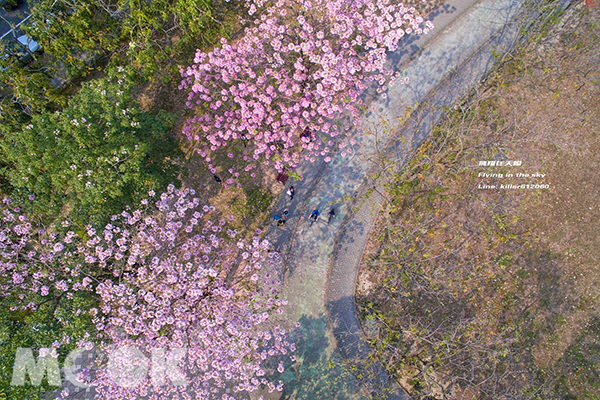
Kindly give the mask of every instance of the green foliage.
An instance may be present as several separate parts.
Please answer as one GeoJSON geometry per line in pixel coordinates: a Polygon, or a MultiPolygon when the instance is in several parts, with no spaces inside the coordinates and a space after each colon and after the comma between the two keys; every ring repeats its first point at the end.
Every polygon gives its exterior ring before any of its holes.
{"type": "MultiPolygon", "coordinates": [[[[28,21],[19,28],[40,44],[45,55],[33,54],[34,61],[26,67],[17,65],[15,56],[0,58],[0,96],[21,107],[11,107],[3,101],[0,105],[0,120],[4,125],[9,114],[15,111],[24,111],[28,114],[64,108],[74,89],[78,90],[79,82],[93,71],[105,66],[129,65],[136,70],[137,83],[161,79],[165,82],[172,82],[180,77],[176,64],[189,62],[199,46],[215,43],[219,37],[228,37],[235,6],[226,2],[217,10],[209,0],[118,0],[114,1],[94,0],[40,0],[33,3],[28,21]]],[[[1,54],[8,54],[2,49],[1,54]]]]}
{"type": "Polygon", "coordinates": [[[73,2],[58,0],[42,0],[32,5],[30,23],[23,27],[30,36],[39,42],[42,47],[53,59],[52,67],[58,69],[62,63],[72,75],[80,73],[88,68],[86,61],[105,52],[112,52],[117,48],[118,38],[116,31],[118,27],[117,20],[103,9],[98,2],[86,0],[77,0],[73,2]]]}
{"type": "MultiPolygon", "coordinates": [[[[27,376],[25,386],[10,386],[16,352],[19,347],[31,348],[35,358],[40,348],[51,348],[54,342],[60,342],[67,337],[82,338],[93,329],[89,314],[80,312],[98,305],[93,302],[93,297],[77,293],[68,299],[63,294],[53,293],[46,299],[36,294],[27,296],[27,300],[20,300],[16,298],[1,298],[0,307],[4,312],[0,313],[0,399],[46,399],[48,391],[57,389],[49,385],[45,378],[40,386],[32,386],[27,376]],[[40,306],[36,311],[9,311],[11,306],[21,305],[28,300],[40,306]]],[[[63,343],[58,352],[61,366],[68,353],[77,347],[74,341],[67,344],[63,343]]]]}
{"type": "Polygon", "coordinates": [[[101,56],[117,54],[117,62],[127,62],[147,77],[156,72],[172,55],[180,50],[180,44],[207,39],[204,35],[214,21],[211,2],[207,0],[158,0],[154,1],[136,0],[120,0],[108,2],[100,0],[78,0],[74,2],[62,0],[40,0],[33,6],[31,19],[33,23],[25,28],[31,36],[37,39],[45,50],[54,60],[55,67],[62,63],[68,68],[72,76],[87,71],[94,60],[101,56]]]}
{"type": "Polygon", "coordinates": [[[121,1],[120,8],[128,9],[128,13],[121,22],[120,31],[121,36],[128,41],[127,59],[131,61],[132,65],[148,74],[155,72],[159,66],[157,61],[164,61],[180,52],[182,47],[193,42],[196,46],[199,40],[206,41],[206,34],[213,22],[212,13],[212,6],[210,0],[178,0],[172,1],[164,0],[148,2],[140,0],[136,1],[121,1]]]}
{"type": "MultiPolygon", "coordinates": [[[[12,97],[20,107],[19,111],[22,112],[26,109],[29,114],[33,112],[41,112],[48,109],[55,109],[66,105],[66,98],[52,85],[50,76],[47,71],[39,69],[37,70],[24,69],[13,65],[12,67],[0,72],[0,79],[6,86],[11,88],[11,94],[8,98],[12,97]]],[[[10,111],[2,105],[2,120],[4,121],[6,116],[3,114],[10,111]]],[[[34,62],[35,66],[43,61],[38,60],[34,62]]]]}
{"type": "Polygon", "coordinates": [[[97,222],[130,204],[134,204],[151,189],[159,189],[174,181],[178,170],[172,159],[181,155],[175,142],[168,134],[171,124],[171,117],[165,113],[154,115],[142,112],[129,93],[130,81],[123,73],[117,77],[97,80],[83,86],[79,93],[73,97],[65,109],[54,113],[46,112],[34,115],[30,122],[15,131],[6,131],[2,147],[5,159],[11,164],[4,173],[15,190],[15,195],[36,194],[39,214],[55,217],[65,210],[84,222],[92,215],[97,222]]]}

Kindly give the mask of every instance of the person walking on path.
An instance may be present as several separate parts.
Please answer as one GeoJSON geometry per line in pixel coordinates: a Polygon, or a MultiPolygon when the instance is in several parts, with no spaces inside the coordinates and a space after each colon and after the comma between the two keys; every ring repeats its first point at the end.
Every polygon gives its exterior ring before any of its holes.
{"type": "Polygon", "coordinates": [[[336,218],[336,214],[334,208],[332,208],[329,213],[328,216],[328,225],[331,221],[331,220],[336,218]]]}
{"type": "Polygon", "coordinates": [[[293,199],[295,192],[294,186],[293,185],[291,186],[290,187],[287,192],[287,195],[290,196],[290,200],[294,200],[293,199]]]}
{"type": "Polygon", "coordinates": [[[311,225],[318,221],[318,220],[320,213],[316,208],[315,211],[314,209],[310,215],[309,219],[311,220],[311,225]]]}

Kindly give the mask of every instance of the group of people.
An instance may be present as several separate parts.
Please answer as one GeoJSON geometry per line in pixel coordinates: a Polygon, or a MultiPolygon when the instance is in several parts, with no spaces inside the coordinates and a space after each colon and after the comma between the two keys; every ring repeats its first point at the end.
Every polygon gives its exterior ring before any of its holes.
{"type": "MultiPolygon", "coordinates": [[[[309,219],[311,220],[311,224],[318,221],[320,214],[319,210],[315,208],[310,215],[309,219]]],[[[333,208],[332,207],[328,214],[328,223],[330,223],[332,219],[336,219],[335,209],[333,208]]]]}
{"type": "Polygon", "coordinates": [[[288,209],[286,207],[282,213],[282,215],[281,216],[277,215],[274,215],[273,219],[277,224],[279,226],[284,226],[286,222],[286,219],[289,213],[288,209]]]}
{"type": "MultiPolygon", "coordinates": [[[[287,207],[282,213],[282,215],[274,215],[273,219],[278,226],[284,226],[286,222],[287,217],[289,214],[287,207]]],[[[318,221],[320,214],[320,210],[316,209],[311,212],[309,219],[312,224],[318,221]]],[[[335,209],[332,207],[328,214],[328,223],[330,223],[332,219],[335,219],[336,217],[335,209]]],[[[292,201],[295,194],[295,189],[293,184],[286,192],[292,201]]]]}

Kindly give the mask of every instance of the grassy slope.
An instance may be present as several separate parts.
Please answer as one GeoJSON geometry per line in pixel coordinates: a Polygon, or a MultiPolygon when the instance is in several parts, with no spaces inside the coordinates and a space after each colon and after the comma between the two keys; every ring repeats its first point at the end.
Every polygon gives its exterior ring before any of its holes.
{"type": "Polygon", "coordinates": [[[597,67],[600,29],[598,7],[590,10],[581,2],[547,30],[531,38],[526,47],[501,64],[495,74],[464,103],[451,112],[390,191],[394,203],[381,217],[363,262],[358,295],[364,326],[385,363],[417,398],[515,398],[523,396],[538,398],[594,398],[600,386],[598,350],[600,271],[600,245],[597,230],[600,217],[599,202],[598,153],[600,149],[600,90],[597,67]],[[478,189],[478,184],[497,185],[504,184],[550,184],[549,190],[527,190],[478,189]],[[545,178],[477,178],[479,173],[543,173],[545,178]],[[521,167],[478,167],[479,160],[522,160],[521,167]]]}

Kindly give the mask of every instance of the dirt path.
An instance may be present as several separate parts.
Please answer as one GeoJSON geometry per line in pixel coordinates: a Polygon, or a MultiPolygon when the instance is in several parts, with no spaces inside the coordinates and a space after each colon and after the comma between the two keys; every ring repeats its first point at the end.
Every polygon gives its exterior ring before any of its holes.
{"type": "Polygon", "coordinates": [[[385,179],[379,177],[382,159],[394,160],[393,168],[401,168],[412,150],[424,140],[441,115],[441,108],[451,106],[480,81],[494,64],[494,55],[514,45],[524,15],[518,14],[524,1],[507,0],[503,1],[449,1],[433,13],[434,35],[406,41],[400,49],[389,58],[412,78],[409,84],[390,88],[387,99],[376,98],[372,102],[370,112],[365,116],[363,126],[370,128],[370,134],[361,136],[357,130],[350,130],[357,142],[353,156],[343,158],[338,154],[330,164],[304,165],[299,169],[304,181],[293,183],[297,193],[293,202],[285,195],[277,202],[276,212],[288,208],[290,216],[284,229],[273,227],[267,235],[287,260],[284,295],[289,301],[290,320],[302,323],[293,335],[298,347],[297,361],[283,377],[285,382],[283,398],[312,399],[348,399],[352,398],[403,399],[408,397],[398,384],[392,381],[380,363],[366,363],[371,348],[362,337],[362,327],[357,319],[354,295],[357,275],[361,257],[383,197],[385,179]],[[334,206],[338,217],[329,225],[324,217],[312,226],[306,219],[313,209],[319,209],[323,217],[334,206]],[[411,105],[423,103],[400,130],[381,121],[397,121],[411,111],[411,105]],[[355,380],[343,373],[352,370],[355,380]]]}

